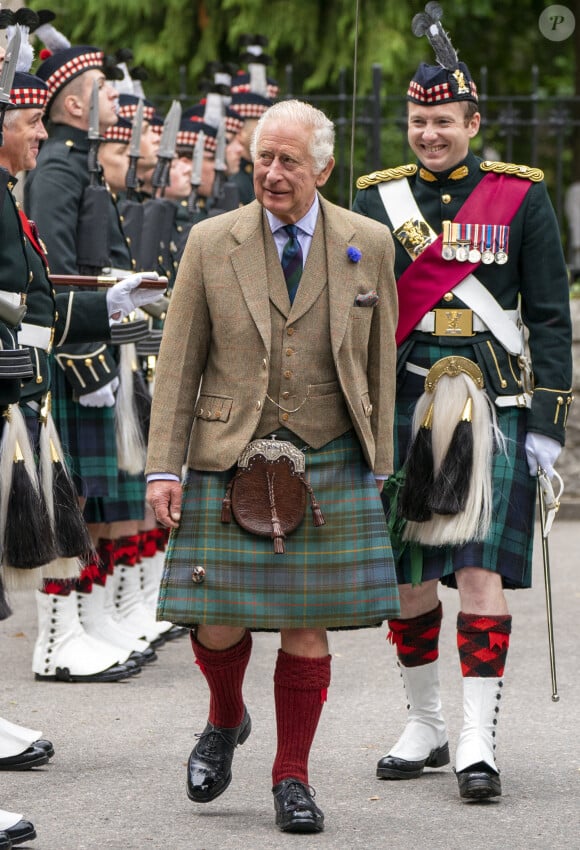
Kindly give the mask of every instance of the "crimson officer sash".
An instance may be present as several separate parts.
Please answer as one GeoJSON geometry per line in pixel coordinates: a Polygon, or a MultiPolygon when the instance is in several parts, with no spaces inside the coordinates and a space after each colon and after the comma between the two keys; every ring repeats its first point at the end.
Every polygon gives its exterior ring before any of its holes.
{"type": "MultiPolygon", "coordinates": [[[[442,258],[442,233],[425,248],[398,279],[399,319],[396,335],[397,346],[401,344],[409,335],[423,316],[449,291],[478,267],[481,262],[448,262],[442,258]]],[[[509,225],[522,203],[531,185],[530,181],[504,174],[487,173],[461,207],[454,221],[460,224],[487,221],[492,210],[495,225],[509,225]]]]}

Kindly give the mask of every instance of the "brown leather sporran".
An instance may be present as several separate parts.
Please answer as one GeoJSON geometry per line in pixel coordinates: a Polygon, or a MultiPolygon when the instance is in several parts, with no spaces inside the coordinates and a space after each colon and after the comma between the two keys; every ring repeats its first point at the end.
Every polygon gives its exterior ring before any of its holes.
{"type": "Polygon", "coordinates": [[[304,476],[305,464],[304,454],[290,442],[267,439],[251,441],[238,460],[238,467],[228,486],[222,505],[221,521],[226,523],[231,521],[231,514],[243,529],[253,534],[272,538],[275,554],[284,554],[284,539],[299,527],[304,518],[308,493],[310,497],[314,526],[321,526],[325,521],[311,487],[304,476]]]}

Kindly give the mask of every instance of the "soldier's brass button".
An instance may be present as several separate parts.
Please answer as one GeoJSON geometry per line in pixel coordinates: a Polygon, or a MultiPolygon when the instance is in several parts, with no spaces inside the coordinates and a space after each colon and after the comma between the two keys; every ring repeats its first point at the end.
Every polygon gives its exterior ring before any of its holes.
{"type": "Polygon", "coordinates": [[[289,391],[284,391],[282,394],[282,398],[284,399],[288,399],[290,395],[289,391]]]}
{"type": "Polygon", "coordinates": [[[284,421],[288,421],[289,417],[289,414],[287,413],[283,413],[281,417],[282,420],[284,421]]]}
{"type": "Polygon", "coordinates": [[[73,365],[73,360],[71,359],[67,359],[66,364],[68,367],[72,367],[73,365]]]}
{"type": "Polygon", "coordinates": [[[291,327],[287,329],[287,335],[291,336],[295,333],[295,329],[292,327],[291,327]]]}
{"type": "Polygon", "coordinates": [[[119,218],[120,222],[124,222],[125,220],[125,216],[123,215],[119,215],[119,218]]]}
{"type": "Polygon", "coordinates": [[[75,146],[74,145],[74,141],[70,139],[69,139],[65,141],[65,145],[69,147],[75,146]]]}
{"type": "Polygon", "coordinates": [[[259,411],[261,409],[262,405],[261,401],[257,401],[255,406],[257,411],[259,411]]]}
{"type": "Polygon", "coordinates": [[[43,381],[43,380],[42,376],[38,375],[35,380],[35,381],[37,384],[41,384],[43,381]]]}
{"type": "Polygon", "coordinates": [[[291,348],[287,348],[285,354],[286,352],[286,356],[292,356],[292,355],[294,352],[295,351],[291,348]]]}
{"type": "Polygon", "coordinates": [[[443,300],[447,302],[449,302],[453,300],[453,293],[449,292],[443,296],[443,300]]]}
{"type": "Polygon", "coordinates": [[[84,363],[87,367],[93,366],[92,365],[92,358],[85,358],[84,363]]]}
{"type": "Polygon", "coordinates": [[[191,578],[194,583],[201,583],[205,580],[206,572],[203,566],[198,565],[193,569],[191,578]]]}
{"type": "Polygon", "coordinates": [[[450,203],[452,199],[451,195],[450,195],[446,193],[441,196],[441,200],[443,204],[448,204],[450,203]]]}
{"type": "Polygon", "coordinates": [[[292,376],[292,372],[289,370],[287,370],[283,373],[285,378],[290,379],[292,376]]]}

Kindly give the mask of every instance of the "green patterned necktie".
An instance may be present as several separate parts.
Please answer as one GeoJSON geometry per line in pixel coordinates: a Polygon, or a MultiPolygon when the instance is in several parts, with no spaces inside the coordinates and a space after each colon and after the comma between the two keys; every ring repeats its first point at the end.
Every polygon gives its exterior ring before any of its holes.
{"type": "Polygon", "coordinates": [[[290,303],[293,303],[303,271],[303,256],[301,247],[297,237],[298,228],[292,224],[288,224],[283,228],[289,236],[288,240],[285,244],[281,258],[282,267],[286,281],[290,303]]]}

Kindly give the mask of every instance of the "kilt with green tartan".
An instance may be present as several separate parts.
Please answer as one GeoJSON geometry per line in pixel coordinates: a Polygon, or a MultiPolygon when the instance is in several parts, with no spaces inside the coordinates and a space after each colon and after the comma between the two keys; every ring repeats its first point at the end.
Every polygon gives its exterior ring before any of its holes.
{"type": "Polygon", "coordinates": [[[52,361],[52,413],[67,460],[67,464],[80,496],[105,496],[116,497],[118,473],[116,450],[115,419],[115,409],[106,407],[84,407],[72,399],[72,391],[62,370],[52,361]]]}
{"type": "Polygon", "coordinates": [[[145,478],[143,473],[135,475],[120,470],[117,485],[117,494],[115,498],[99,496],[87,499],[83,513],[87,523],[107,523],[137,520],[143,520],[145,515],[145,495],[146,485],[145,478]]]}
{"type": "MultiPolygon", "coordinates": [[[[496,408],[498,425],[506,439],[507,454],[496,449],[492,462],[493,505],[491,527],[485,540],[456,547],[421,547],[423,562],[422,580],[438,578],[446,585],[456,588],[455,571],[467,566],[480,567],[501,574],[504,588],[526,588],[531,586],[532,574],[532,553],[535,511],[536,481],[529,473],[524,447],[526,428],[526,411],[515,407],[496,408]]],[[[405,460],[412,435],[412,419],[416,401],[424,390],[424,377],[403,370],[397,394],[395,425],[395,469],[400,469],[405,460]]],[[[409,362],[428,369],[439,359],[453,354],[476,360],[472,346],[455,346],[443,347],[417,341],[408,356],[409,362]]],[[[411,548],[407,546],[396,552],[397,574],[400,583],[411,583],[411,548]]]]}
{"type": "MultiPolygon", "coordinates": [[[[351,431],[318,450],[306,449],[306,477],[312,486],[327,524],[314,528],[309,505],[301,526],[285,540],[285,554],[274,554],[272,539],[252,535],[239,527],[233,518],[230,523],[221,523],[222,500],[234,469],[219,474],[189,470],[183,490],[182,516],[179,528],[171,531],[158,600],[158,618],[191,627],[200,623],[242,626],[258,630],[276,630],[280,628],[341,628],[374,625],[399,614],[398,591],[390,543],[376,482],[365,461],[356,436],[351,431]],[[191,577],[195,566],[203,566],[206,580],[196,584],[191,577]]],[[[304,446],[294,435],[277,432],[278,439],[291,439],[300,449],[304,446]]]]}

